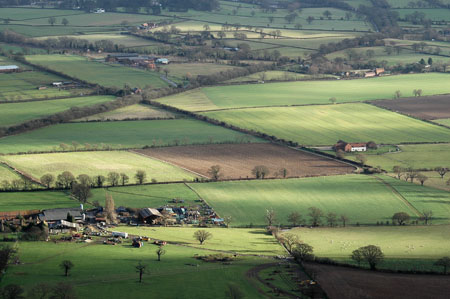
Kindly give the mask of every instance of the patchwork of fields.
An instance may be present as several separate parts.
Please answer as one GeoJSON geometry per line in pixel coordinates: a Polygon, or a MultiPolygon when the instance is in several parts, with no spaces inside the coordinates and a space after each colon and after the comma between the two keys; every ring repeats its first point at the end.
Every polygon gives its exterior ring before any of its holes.
{"type": "Polygon", "coordinates": [[[132,119],[168,119],[181,118],[181,116],[171,112],[147,105],[141,104],[135,104],[129,106],[123,107],[115,110],[93,115],[81,118],[82,119],[75,120],[75,122],[86,121],[112,121],[132,119]]]}

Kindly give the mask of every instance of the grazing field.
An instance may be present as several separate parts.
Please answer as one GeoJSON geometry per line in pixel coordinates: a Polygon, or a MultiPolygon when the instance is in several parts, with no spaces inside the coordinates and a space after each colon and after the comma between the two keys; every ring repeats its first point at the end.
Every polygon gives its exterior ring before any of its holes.
{"type": "Polygon", "coordinates": [[[135,183],[134,176],[137,170],[144,170],[147,174],[147,181],[154,179],[157,181],[174,181],[191,180],[195,178],[195,175],[172,165],[136,154],[124,151],[103,151],[101,152],[82,152],[60,153],[41,154],[25,155],[13,155],[1,157],[0,159],[28,174],[37,179],[45,174],[49,173],[55,176],[65,171],[71,172],[75,177],[81,174],[86,174],[90,176],[99,175],[107,176],[109,172],[125,173],[130,179],[129,183],[135,183]]]}
{"type": "Polygon", "coordinates": [[[166,161],[209,177],[212,177],[208,172],[212,166],[217,165],[221,166],[221,173],[222,177],[227,179],[234,178],[254,177],[251,170],[256,166],[263,165],[267,167],[270,172],[266,177],[284,177],[280,170],[287,169],[287,177],[296,177],[339,174],[350,173],[354,170],[354,167],[308,153],[291,149],[286,147],[272,144],[231,144],[229,145],[213,145],[191,146],[183,146],[167,148],[156,148],[140,150],[139,152],[151,157],[166,161]]]}
{"type": "Polygon", "coordinates": [[[365,270],[361,270],[342,267],[308,263],[304,266],[309,270],[316,274],[316,279],[329,298],[344,298],[349,299],[372,298],[420,298],[445,299],[450,291],[450,280],[449,276],[439,275],[400,274],[388,273],[382,273],[365,270]]]}
{"type": "Polygon", "coordinates": [[[450,74],[443,74],[434,73],[430,74],[413,74],[381,77],[366,79],[295,82],[262,84],[256,85],[241,85],[210,87],[203,88],[196,91],[158,99],[159,102],[189,111],[201,111],[236,108],[271,106],[306,105],[313,104],[329,104],[332,97],[336,98],[337,103],[353,102],[357,101],[393,98],[395,91],[400,90],[403,95],[411,96],[413,89],[423,89],[423,95],[429,95],[449,93],[450,88],[446,83],[450,78],[450,74]],[[197,101],[192,101],[193,96],[197,101]]]}
{"type": "Polygon", "coordinates": [[[172,119],[179,118],[182,116],[171,112],[147,105],[143,104],[136,104],[117,109],[112,111],[102,113],[90,116],[84,117],[75,121],[77,122],[82,121],[117,121],[131,119],[172,119]]]}
{"type": "MultiPolygon", "coordinates": [[[[388,152],[380,154],[368,152],[364,153],[367,159],[366,165],[378,166],[387,171],[392,171],[393,167],[397,165],[405,168],[422,169],[433,169],[437,167],[450,167],[450,144],[422,144],[418,145],[398,145],[399,151],[388,152]]],[[[356,155],[347,153],[346,158],[353,160],[356,159],[356,155]]]]}
{"type": "Polygon", "coordinates": [[[25,290],[29,290],[38,283],[56,284],[62,282],[74,284],[78,298],[98,297],[121,298],[138,297],[145,293],[158,297],[180,297],[180,292],[190,295],[186,297],[199,298],[204,297],[205,293],[204,285],[206,280],[213,280],[214,284],[208,287],[207,294],[217,294],[216,298],[224,295],[230,282],[239,285],[239,290],[249,298],[255,298],[259,296],[255,283],[246,278],[245,274],[251,268],[268,261],[258,257],[239,257],[228,265],[200,261],[194,256],[214,254],[216,252],[173,245],[165,245],[166,254],[158,262],[155,253],[158,247],[147,242],[142,249],[133,248],[130,241],[123,244],[112,246],[97,243],[89,244],[66,242],[21,242],[17,244],[21,263],[17,265],[11,265],[2,281],[6,284],[16,283],[19,278],[22,286],[25,290]],[[59,264],[64,260],[70,260],[74,265],[68,278],[64,276],[64,271],[60,269],[59,264]],[[139,275],[136,271],[136,266],[140,261],[147,266],[147,273],[143,275],[143,281],[139,284],[139,275]]]}
{"type": "Polygon", "coordinates": [[[76,208],[80,206],[79,202],[70,198],[68,195],[63,192],[55,191],[40,191],[38,192],[4,192],[0,193],[0,211],[15,211],[39,209],[39,210],[57,208],[76,208]]]}
{"type": "Polygon", "coordinates": [[[19,124],[30,120],[37,119],[54,114],[68,110],[73,107],[84,107],[109,102],[116,98],[112,96],[92,96],[90,97],[81,97],[61,99],[57,100],[39,101],[20,103],[9,103],[1,104],[0,109],[0,127],[6,127],[19,124]]]}
{"type": "Polygon", "coordinates": [[[351,264],[356,264],[350,258],[352,251],[360,247],[368,245],[375,245],[380,246],[385,255],[385,261],[379,265],[379,268],[410,270],[428,270],[441,271],[442,269],[432,265],[438,259],[447,255],[450,248],[450,239],[446,236],[449,229],[449,225],[440,225],[438,226],[395,226],[361,227],[317,228],[312,229],[308,228],[296,228],[289,231],[289,233],[297,234],[301,240],[309,244],[314,247],[314,253],[320,257],[325,257],[351,264]]]}
{"type": "Polygon", "coordinates": [[[190,77],[191,76],[196,77],[200,75],[210,75],[234,69],[239,67],[224,64],[202,63],[173,63],[162,67],[162,70],[168,70],[170,76],[174,76],[178,78],[184,78],[188,73],[190,77]]]}
{"type": "Polygon", "coordinates": [[[145,235],[157,239],[164,240],[170,242],[175,242],[193,247],[216,250],[230,251],[235,253],[253,255],[257,254],[270,256],[281,255],[285,255],[286,253],[274,237],[263,229],[253,229],[231,228],[227,229],[223,228],[210,228],[204,229],[212,234],[212,238],[201,245],[193,237],[194,232],[200,229],[196,227],[176,228],[178,227],[128,227],[120,227],[120,230],[135,235],[145,235]]]}
{"type": "Polygon", "coordinates": [[[264,71],[266,72],[261,72],[242,77],[240,77],[226,81],[228,83],[242,83],[264,81],[295,81],[321,79],[326,78],[332,79],[337,77],[329,75],[313,75],[301,74],[285,71],[264,71]]]}
{"type": "MultiPolygon", "coordinates": [[[[4,181],[10,182],[13,180],[17,179],[21,179],[21,176],[6,166],[4,164],[0,163],[0,190],[1,189],[5,187],[1,185],[4,181]]],[[[1,198],[1,194],[0,196],[1,198]]]]}
{"type": "Polygon", "coordinates": [[[288,224],[287,216],[293,212],[299,212],[303,217],[305,225],[311,222],[307,215],[309,207],[316,207],[322,209],[325,215],[330,212],[340,215],[345,214],[350,218],[349,224],[374,224],[378,221],[390,220],[394,212],[403,211],[415,216],[413,208],[395,194],[386,185],[372,177],[360,175],[345,175],[343,176],[336,176],[312,178],[272,180],[227,182],[222,182],[203,184],[190,184],[208,204],[210,204],[221,217],[231,215],[233,219],[231,226],[267,226],[265,219],[266,209],[272,209],[276,212],[277,223],[288,224]]]}
{"type": "Polygon", "coordinates": [[[261,140],[247,135],[199,121],[190,119],[178,119],[172,120],[130,121],[104,122],[59,124],[35,130],[18,135],[5,137],[0,139],[0,153],[13,153],[33,151],[61,151],[71,147],[73,142],[80,144],[80,148],[91,149],[104,149],[141,148],[147,146],[160,146],[190,144],[228,143],[239,142],[262,142],[261,140]]]}
{"type": "Polygon", "coordinates": [[[105,193],[110,194],[113,198],[117,207],[121,206],[135,208],[143,208],[147,207],[158,208],[166,205],[181,206],[194,206],[199,204],[199,197],[189,188],[184,184],[178,183],[180,184],[156,184],[119,187],[109,187],[105,189],[92,189],[93,197],[89,200],[93,202],[96,200],[103,205],[105,200],[105,193]],[[176,203],[172,203],[173,198],[183,200],[183,202],[176,203]]]}
{"type": "Polygon", "coordinates": [[[418,97],[410,98],[399,99],[392,101],[393,100],[381,101],[375,101],[371,103],[374,105],[404,114],[413,116],[419,118],[429,120],[448,118],[450,118],[450,95],[441,95],[439,96],[418,97]]]}
{"type": "Polygon", "coordinates": [[[441,119],[433,120],[433,122],[437,122],[436,123],[450,127],[450,118],[446,118],[448,119],[441,119]]]}
{"type": "Polygon", "coordinates": [[[62,78],[45,72],[31,71],[7,74],[0,74],[0,102],[20,100],[41,99],[60,97],[67,97],[77,95],[86,91],[82,89],[60,90],[57,88],[51,87],[52,82],[56,82],[65,81],[62,78]],[[38,90],[40,86],[48,87],[46,89],[38,90]]]}
{"type": "Polygon", "coordinates": [[[225,111],[204,112],[203,115],[246,129],[258,131],[284,139],[294,141],[304,145],[333,145],[340,139],[349,142],[364,142],[373,141],[377,143],[392,144],[411,142],[445,142],[450,141],[450,129],[431,124],[366,104],[359,103],[355,104],[328,105],[293,107],[259,108],[229,110],[225,111]]]}
{"type": "Polygon", "coordinates": [[[26,57],[27,61],[39,65],[49,68],[75,78],[103,86],[121,88],[126,84],[132,88],[137,87],[143,88],[148,85],[154,88],[159,88],[166,87],[167,83],[160,78],[160,75],[152,71],[147,71],[135,68],[121,66],[116,64],[109,64],[90,61],[84,57],[72,55],[31,55],[26,57]]]}

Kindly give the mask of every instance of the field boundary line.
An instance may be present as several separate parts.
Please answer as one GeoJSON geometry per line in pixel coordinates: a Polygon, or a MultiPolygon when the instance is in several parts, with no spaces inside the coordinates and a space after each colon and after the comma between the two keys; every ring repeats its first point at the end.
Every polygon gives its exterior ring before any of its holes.
{"type": "Polygon", "coordinates": [[[148,159],[153,159],[166,164],[179,168],[196,175],[204,178],[209,179],[208,177],[191,170],[186,168],[161,159],[151,156],[138,152],[134,150],[127,150],[130,152],[144,157],[148,159]]]}
{"type": "Polygon", "coordinates": [[[381,178],[377,176],[374,176],[375,179],[386,186],[389,189],[401,200],[417,214],[417,216],[421,217],[424,215],[413,205],[399,192],[391,185],[387,182],[385,181],[381,178]]]}
{"type": "Polygon", "coordinates": [[[45,187],[39,180],[15,167],[11,165],[5,161],[0,161],[0,164],[4,165],[11,170],[16,173],[21,177],[26,179],[39,185],[45,187]]]}

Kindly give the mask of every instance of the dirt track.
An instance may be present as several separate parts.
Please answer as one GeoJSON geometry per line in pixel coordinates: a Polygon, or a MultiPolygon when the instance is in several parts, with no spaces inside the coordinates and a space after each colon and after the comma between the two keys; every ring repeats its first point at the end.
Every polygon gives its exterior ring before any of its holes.
{"type": "Polygon", "coordinates": [[[373,272],[367,270],[363,270],[333,266],[314,264],[305,264],[306,268],[315,272],[317,280],[330,299],[360,299],[364,298],[381,299],[391,298],[400,299],[429,299],[449,298],[450,290],[450,276],[432,275],[394,274],[389,273],[373,272]]]}
{"type": "Polygon", "coordinates": [[[138,152],[185,168],[201,174],[207,176],[211,166],[218,165],[221,167],[224,179],[231,179],[253,177],[252,170],[256,165],[265,165],[270,171],[269,177],[275,177],[275,173],[285,167],[288,171],[288,177],[298,177],[341,174],[350,173],[355,169],[351,166],[335,161],[285,147],[272,144],[214,144],[212,145],[188,146],[181,146],[165,148],[156,148],[140,150],[138,152]]]}
{"type": "Polygon", "coordinates": [[[427,120],[439,119],[446,118],[450,118],[450,95],[441,95],[437,96],[427,96],[408,98],[404,98],[392,100],[379,100],[370,102],[374,105],[404,114],[427,120]]]}

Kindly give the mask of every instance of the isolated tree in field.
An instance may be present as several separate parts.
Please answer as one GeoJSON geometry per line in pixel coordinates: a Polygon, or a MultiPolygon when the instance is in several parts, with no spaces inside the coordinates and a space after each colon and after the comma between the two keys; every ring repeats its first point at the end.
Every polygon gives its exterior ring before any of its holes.
{"type": "Polygon", "coordinates": [[[194,234],[193,236],[196,240],[200,242],[200,246],[201,245],[207,240],[212,238],[212,234],[210,232],[203,230],[197,230],[194,234]]]}
{"type": "Polygon", "coordinates": [[[323,211],[318,208],[314,207],[310,207],[309,209],[309,213],[308,214],[311,219],[311,225],[314,226],[319,226],[321,223],[321,218],[324,216],[323,211]]]}
{"type": "Polygon", "coordinates": [[[122,185],[123,186],[127,184],[129,180],[129,178],[127,174],[123,173],[121,173],[120,176],[120,182],[122,185]]]}
{"type": "Polygon", "coordinates": [[[108,193],[106,193],[105,204],[105,213],[106,219],[108,222],[109,223],[116,223],[116,217],[117,217],[115,209],[115,203],[113,197],[108,193]]]}
{"type": "Polygon", "coordinates": [[[350,257],[351,257],[351,259],[355,261],[356,263],[357,261],[357,263],[360,268],[361,263],[363,260],[362,250],[361,249],[357,249],[353,251],[350,257]]]}
{"type": "Polygon", "coordinates": [[[82,203],[86,203],[89,198],[92,197],[92,194],[90,185],[86,185],[75,182],[72,185],[71,191],[71,195],[76,199],[82,203]]]}
{"type": "Polygon", "coordinates": [[[420,173],[417,175],[417,178],[421,184],[423,186],[426,180],[428,180],[428,177],[420,173]]]}
{"type": "Polygon", "coordinates": [[[361,154],[357,154],[355,158],[356,158],[356,159],[360,164],[365,165],[367,161],[367,157],[365,155],[361,154]]]}
{"type": "Polygon", "coordinates": [[[402,95],[400,90],[396,90],[398,91],[395,91],[394,96],[395,99],[397,99],[401,97],[401,95],[402,95]]]}
{"type": "Polygon", "coordinates": [[[244,293],[243,293],[238,285],[233,283],[229,283],[228,286],[227,290],[225,293],[226,298],[237,299],[241,299],[245,297],[244,293]]]}
{"type": "Polygon", "coordinates": [[[304,243],[297,243],[293,248],[291,253],[296,260],[301,261],[310,260],[314,257],[313,254],[313,247],[308,244],[304,243]]]}
{"type": "Polygon", "coordinates": [[[342,223],[343,227],[346,227],[346,225],[349,220],[349,219],[346,215],[342,215],[340,216],[340,220],[342,223]]]}
{"type": "Polygon", "coordinates": [[[331,212],[327,214],[326,217],[327,222],[330,227],[334,227],[337,221],[337,215],[334,213],[331,212]]]}
{"type": "Polygon", "coordinates": [[[345,18],[347,21],[351,19],[353,16],[354,15],[350,12],[346,12],[345,17],[345,18]]]}
{"type": "Polygon", "coordinates": [[[210,26],[208,24],[204,24],[203,27],[204,30],[206,31],[210,31],[210,26]]]}
{"type": "Polygon", "coordinates": [[[0,246],[0,279],[2,278],[5,273],[8,267],[11,260],[17,252],[17,250],[9,245],[5,245],[3,244],[1,245],[0,246]]]}
{"type": "Polygon", "coordinates": [[[289,252],[292,252],[293,247],[297,244],[301,242],[300,241],[297,235],[287,233],[282,236],[281,239],[282,244],[284,245],[289,252]]]}
{"type": "Polygon", "coordinates": [[[107,178],[108,181],[111,186],[117,186],[119,183],[120,178],[120,174],[116,172],[109,172],[107,178]]]}
{"type": "Polygon", "coordinates": [[[302,222],[302,217],[300,213],[296,212],[293,212],[288,215],[288,222],[290,222],[291,223],[293,227],[295,227],[302,222]]]}
{"type": "Polygon", "coordinates": [[[24,290],[21,286],[14,284],[8,284],[0,290],[0,294],[1,298],[10,299],[21,299],[26,298],[22,295],[24,294],[24,290]]]}
{"type": "Polygon", "coordinates": [[[413,91],[413,95],[417,97],[418,95],[420,97],[422,94],[422,89],[414,89],[413,91]]]}
{"type": "Polygon", "coordinates": [[[65,18],[63,18],[61,22],[62,25],[67,26],[69,23],[69,21],[65,18]]]}
{"type": "Polygon", "coordinates": [[[162,245],[161,247],[160,245],[156,251],[157,257],[159,262],[160,260],[161,262],[161,256],[165,254],[167,252],[163,249],[162,245]]]}
{"type": "Polygon", "coordinates": [[[218,165],[212,165],[207,172],[211,179],[215,181],[219,180],[222,175],[221,171],[221,167],[218,165]]]}
{"type": "Polygon", "coordinates": [[[335,97],[331,97],[329,100],[332,104],[336,104],[337,99],[335,97]]]}
{"type": "Polygon", "coordinates": [[[61,282],[60,281],[53,289],[50,296],[51,299],[75,299],[77,298],[75,290],[72,284],[61,282]]]}
{"type": "Polygon", "coordinates": [[[405,212],[397,212],[399,213],[395,213],[392,218],[393,222],[397,222],[398,225],[405,225],[410,219],[410,215],[405,212]]]}
{"type": "Polygon", "coordinates": [[[142,281],[143,274],[147,272],[146,271],[147,266],[143,264],[142,263],[140,260],[139,262],[135,267],[137,271],[139,274],[139,283],[143,282],[142,281]]]}
{"type": "Polygon", "coordinates": [[[61,262],[60,267],[61,268],[63,269],[66,277],[69,275],[69,271],[74,267],[74,264],[69,260],[65,260],[61,262]]]}
{"type": "Polygon", "coordinates": [[[323,13],[323,14],[326,18],[330,18],[332,14],[329,10],[325,10],[323,13]]]}
{"type": "Polygon", "coordinates": [[[227,229],[229,227],[232,221],[232,216],[227,216],[223,217],[225,225],[227,226],[227,229]]]}
{"type": "Polygon", "coordinates": [[[450,257],[442,257],[433,264],[436,266],[444,267],[443,268],[443,274],[447,274],[447,268],[449,268],[450,266],[450,257]]]}
{"type": "Polygon", "coordinates": [[[441,179],[443,179],[445,175],[449,170],[448,168],[442,167],[436,167],[435,170],[441,177],[441,179]]]}
{"type": "Polygon", "coordinates": [[[307,20],[308,24],[310,24],[316,19],[312,16],[307,16],[309,17],[305,20],[307,20]]]}
{"type": "Polygon", "coordinates": [[[263,179],[267,176],[268,176],[270,172],[268,168],[266,166],[260,165],[259,166],[255,166],[252,171],[252,174],[258,179],[263,179]]]}
{"type": "Polygon", "coordinates": [[[73,174],[72,173],[68,171],[64,171],[64,172],[58,175],[57,178],[57,184],[63,187],[64,188],[69,189],[71,186],[74,181],[75,183],[75,178],[73,174]]]}
{"type": "Polygon", "coordinates": [[[47,174],[43,175],[40,179],[41,183],[45,185],[47,189],[49,189],[51,185],[54,181],[55,179],[53,175],[51,174],[47,174]]]}
{"type": "Polygon", "coordinates": [[[273,225],[275,223],[276,219],[276,215],[274,210],[272,209],[267,209],[265,218],[267,223],[269,227],[273,225]]]}
{"type": "Polygon", "coordinates": [[[48,23],[52,26],[56,23],[56,18],[52,16],[53,17],[49,17],[48,19],[48,23]]]}
{"type": "Polygon", "coordinates": [[[138,170],[135,175],[136,182],[139,184],[143,184],[145,182],[146,178],[146,172],[142,170],[138,170]]]}
{"type": "Polygon", "coordinates": [[[396,174],[398,179],[400,179],[404,171],[404,169],[400,166],[397,165],[393,167],[393,172],[396,174]]]}
{"type": "Polygon", "coordinates": [[[105,177],[102,175],[96,175],[98,176],[94,176],[93,179],[94,184],[98,187],[103,187],[105,180],[106,182],[106,177],[105,177]]]}
{"type": "Polygon", "coordinates": [[[422,214],[423,214],[422,219],[425,223],[425,225],[428,225],[428,222],[431,222],[433,214],[434,213],[430,210],[425,210],[427,211],[423,211],[422,214]]]}
{"type": "Polygon", "coordinates": [[[93,185],[93,182],[91,177],[90,177],[86,174],[81,174],[77,176],[77,182],[80,184],[91,186],[93,185]]]}
{"type": "Polygon", "coordinates": [[[279,171],[279,175],[283,177],[284,178],[286,178],[288,174],[288,170],[285,168],[281,168],[279,171]]]}
{"type": "Polygon", "coordinates": [[[371,270],[376,270],[376,266],[383,261],[384,257],[384,255],[380,247],[373,245],[369,245],[364,247],[359,248],[360,251],[364,261],[368,263],[371,270]]]}

